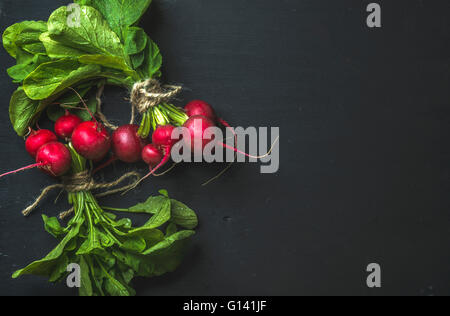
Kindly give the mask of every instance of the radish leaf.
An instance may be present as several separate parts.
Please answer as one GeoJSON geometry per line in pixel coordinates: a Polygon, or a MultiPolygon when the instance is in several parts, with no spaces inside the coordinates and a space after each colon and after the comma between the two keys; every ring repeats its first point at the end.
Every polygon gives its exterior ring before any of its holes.
{"type": "Polygon", "coordinates": [[[148,38],[145,32],[142,28],[136,27],[130,27],[126,29],[126,30],[124,46],[126,54],[131,55],[137,54],[143,52],[146,47],[148,38]]]}
{"type": "Polygon", "coordinates": [[[124,40],[125,29],[130,26],[133,26],[138,23],[141,18],[152,2],[151,0],[75,0],[75,3],[82,5],[88,5],[93,7],[100,11],[108,22],[109,25],[114,32],[123,40],[124,40]]]}
{"type": "Polygon", "coordinates": [[[187,229],[193,229],[197,227],[198,223],[198,219],[196,213],[186,205],[176,200],[171,199],[171,203],[172,209],[171,208],[172,215],[171,219],[174,223],[187,229]]]}
{"type": "Polygon", "coordinates": [[[25,52],[32,55],[41,54],[46,54],[45,48],[38,38],[43,33],[47,31],[47,23],[40,21],[24,21],[19,23],[14,24],[6,29],[3,34],[2,39],[3,44],[8,53],[17,60],[21,53],[25,52]]]}
{"type": "Polygon", "coordinates": [[[27,96],[22,87],[19,87],[13,94],[11,98],[9,109],[9,113],[10,119],[14,129],[19,136],[23,136],[28,132],[28,127],[32,125],[34,117],[37,113],[39,105],[39,101],[32,100],[27,96]]]}
{"type": "Polygon", "coordinates": [[[161,77],[160,69],[162,65],[162,56],[160,52],[159,47],[148,37],[147,46],[145,49],[145,58],[143,63],[137,70],[143,78],[161,77]]]}
{"type": "MultiPolygon", "coordinates": [[[[48,34],[43,35],[43,39],[48,38],[59,44],[53,43],[53,52],[56,56],[59,49],[63,54],[67,48],[72,53],[71,57],[79,56],[89,54],[97,54],[113,56],[124,57],[124,51],[123,46],[119,38],[110,28],[108,24],[100,13],[94,8],[82,5],[80,13],[80,27],[70,27],[67,23],[69,13],[66,7],[62,7],[53,12],[48,21],[48,34]],[[72,54],[77,51],[79,54],[72,54]]],[[[52,53],[48,52],[50,57],[54,57],[52,53]]]]}
{"type": "Polygon", "coordinates": [[[77,60],[69,59],[63,59],[42,64],[24,80],[24,90],[31,99],[36,100],[42,100],[63,91],[68,88],[79,83],[84,80],[95,78],[100,76],[102,72],[101,66],[95,65],[81,65],[77,60]]]}
{"type": "Polygon", "coordinates": [[[10,67],[7,71],[8,75],[12,78],[14,83],[20,83],[32,72],[40,65],[40,64],[51,61],[49,57],[45,55],[35,55],[29,62],[25,63],[20,63],[14,66],[10,67]]]}
{"type": "Polygon", "coordinates": [[[50,252],[46,257],[40,260],[34,262],[22,269],[15,272],[12,277],[15,278],[25,274],[31,274],[45,276],[50,276],[54,269],[58,259],[63,255],[66,245],[74,238],[78,235],[81,226],[83,222],[82,220],[77,221],[70,231],[64,238],[57,247],[50,252]]]}

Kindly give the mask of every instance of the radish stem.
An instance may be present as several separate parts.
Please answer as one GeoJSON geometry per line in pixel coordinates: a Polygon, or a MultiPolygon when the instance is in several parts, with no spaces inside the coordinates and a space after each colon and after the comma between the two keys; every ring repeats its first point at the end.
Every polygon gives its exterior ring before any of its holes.
{"type": "Polygon", "coordinates": [[[265,154],[261,156],[257,156],[251,155],[240,150],[236,148],[223,143],[220,143],[224,148],[232,150],[237,153],[241,154],[247,157],[255,159],[261,159],[266,157],[271,154],[276,144],[279,140],[279,137],[277,137],[275,141],[273,143],[269,151],[265,154]]]}
{"type": "Polygon", "coordinates": [[[40,167],[42,167],[46,165],[45,163],[36,163],[16,170],[5,173],[1,175],[0,174],[0,178],[1,178],[8,175],[15,174],[19,172],[35,168],[40,167]]]}
{"type": "Polygon", "coordinates": [[[118,160],[117,157],[113,156],[104,163],[98,167],[93,170],[92,174],[94,174],[101,170],[102,169],[106,168],[108,166],[118,160]]]}

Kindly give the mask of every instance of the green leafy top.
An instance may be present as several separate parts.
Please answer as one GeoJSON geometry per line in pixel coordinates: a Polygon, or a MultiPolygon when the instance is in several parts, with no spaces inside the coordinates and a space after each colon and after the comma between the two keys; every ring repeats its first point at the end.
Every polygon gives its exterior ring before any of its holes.
{"type": "MultiPolygon", "coordinates": [[[[70,88],[74,88],[82,98],[88,97],[88,106],[92,113],[96,110],[96,98],[88,95],[105,84],[113,84],[131,88],[135,82],[161,75],[162,57],[158,47],[137,24],[149,6],[152,0],[76,0],[80,7],[79,25],[69,26],[68,21],[71,13],[68,7],[60,7],[51,14],[48,22],[36,21],[26,21],[12,25],[3,33],[3,44],[8,53],[16,59],[17,64],[8,69],[8,73],[19,86],[12,96],[9,109],[10,119],[17,134],[23,136],[45,111],[53,121],[65,112],[56,104],[68,104],[76,106],[79,99],[70,88]]],[[[145,224],[135,228],[129,218],[116,219],[116,215],[104,211],[98,204],[92,192],[69,193],[69,203],[73,205],[74,215],[66,227],[62,227],[57,219],[43,216],[44,228],[61,243],[45,257],[14,273],[14,278],[27,274],[47,276],[52,283],[61,280],[68,274],[67,269],[69,263],[79,263],[81,275],[80,295],[131,295],[135,293],[130,283],[135,276],[156,276],[172,271],[180,264],[186,244],[193,235],[198,222],[195,212],[182,203],[170,198],[166,191],[160,191],[161,195],[150,197],[146,201],[128,209],[107,209],[114,212],[144,213],[152,215],[145,224]]],[[[68,147],[71,151],[73,172],[77,173],[85,170],[86,160],[80,157],[69,143],[68,147]]],[[[84,112],[79,116],[89,119],[84,112]]]]}
{"type": "Polygon", "coordinates": [[[105,18],[108,22],[112,30],[124,41],[128,28],[137,24],[152,2],[151,0],[81,0],[77,0],[74,2],[83,5],[88,5],[97,9],[105,18]]]}
{"type": "Polygon", "coordinates": [[[46,53],[45,49],[42,43],[40,42],[39,37],[43,32],[47,31],[47,26],[45,22],[41,21],[25,21],[13,25],[6,29],[2,37],[3,45],[9,54],[20,61],[26,56],[30,57],[32,55],[41,54],[45,55],[46,53]]]}
{"type": "Polygon", "coordinates": [[[62,7],[53,12],[50,17],[47,24],[48,32],[43,34],[41,39],[47,49],[52,48],[48,52],[49,57],[55,58],[68,57],[73,58],[88,54],[97,54],[107,56],[115,56],[124,58],[124,48],[118,36],[110,28],[107,22],[97,10],[91,7],[86,6],[82,6],[80,13],[79,26],[71,26],[67,23],[70,12],[66,7],[62,7]],[[52,45],[48,45],[47,39],[50,39],[52,45]]]}
{"type": "Polygon", "coordinates": [[[69,262],[80,264],[81,280],[80,295],[92,296],[97,295],[127,296],[136,294],[130,284],[134,276],[153,277],[175,270],[180,264],[190,238],[196,232],[192,230],[197,226],[197,219],[194,211],[177,201],[169,198],[166,191],[161,191],[162,195],[150,197],[146,202],[137,205],[128,209],[112,209],[119,212],[142,213],[151,214],[150,219],[143,225],[137,228],[133,227],[130,219],[124,218],[117,220],[116,215],[104,212],[90,193],[82,192],[73,197],[75,215],[66,227],[62,227],[57,219],[43,216],[44,229],[60,241],[59,245],[42,259],[34,262],[14,273],[13,278],[28,274],[47,276],[52,283],[61,280],[68,275],[66,269],[69,262]]]}
{"type": "MultiPolygon", "coordinates": [[[[129,90],[135,82],[161,75],[162,56],[157,46],[137,24],[151,3],[151,0],[80,0],[75,2],[80,5],[78,24],[69,25],[68,20],[72,13],[69,8],[64,6],[57,9],[51,14],[48,21],[26,21],[15,24],[6,29],[3,35],[3,44],[8,53],[17,60],[17,64],[7,70],[15,83],[22,84],[11,99],[9,112],[12,124],[18,135],[23,136],[38,119],[42,112],[49,106],[56,103],[64,105],[61,99],[71,87],[77,90],[99,86],[104,83],[123,86],[129,90]]],[[[63,112],[53,106],[47,112],[52,119],[63,112]]]]}

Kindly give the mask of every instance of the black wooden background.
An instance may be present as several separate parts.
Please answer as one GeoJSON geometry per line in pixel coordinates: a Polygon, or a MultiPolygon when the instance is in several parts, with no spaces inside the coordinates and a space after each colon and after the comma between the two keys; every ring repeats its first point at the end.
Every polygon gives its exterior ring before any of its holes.
{"type": "MultiPolygon", "coordinates": [[[[178,167],[169,175],[148,181],[132,194],[104,199],[101,204],[125,207],[144,200],[161,188],[167,188],[172,196],[190,205],[198,212],[201,222],[191,250],[179,270],[161,278],[136,280],[135,285],[140,295],[382,295],[429,295],[450,294],[450,88],[450,2],[443,0],[424,1],[416,0],[377,1],[382,5],[382,29],[370,29],[365,25],[367,0],[188,0],[156,0],[141,24],[164,52],[164,81],[184,84],[187,88],[177,104],[200,97],[213,104],[221,115],[236,126],[279,126],[281,130],[281,169],[276,175],[261,175],[257,164],[238,164],[214,184],[202,188],[201,183],[222,169],[223,165],[191,164],[178,167]],[[374,261],[382,267],[382,289],[371,290],[366,287],[366,266],[374,261]]],[[[0,180],[0,295],[75,295],[76,291],[62,284],[50,285],[42,278],[30,276],[15,280],[9,278],[12,272],[43,256],[57,244],[43,229],[40,214],[55,215],[69,207],[63,197],[55,206],[56,192],[31,217],[24,219],[20,212],[43,188],[55,181],[36,170],[0,180]]],[[[0,118],[1,170],[6,171],[31,163],[20,138],[15,135],[9,123],[8,112],[9,98],[15,87],[4,72],[14,61],[0,49],[0,83],[2,96],[0,118]]],[[[25,19],[46,19],[52,10],[68,2],[53,0],[0,0],[0,29],[25,19]]],[[[125,90],[106,89],[105,107],[107,115],[117,122],[127,123],[129,111],[125,90]]],[[[118,164],[109,171],[116,175],[133,167],[118,164]]]]}

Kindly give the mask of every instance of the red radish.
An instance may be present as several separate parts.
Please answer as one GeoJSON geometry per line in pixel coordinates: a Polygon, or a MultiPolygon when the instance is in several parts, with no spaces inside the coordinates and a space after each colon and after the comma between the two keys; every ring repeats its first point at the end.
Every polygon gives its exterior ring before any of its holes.
{"type": "Polygon", "coordinates": [[[151,172],[141,179],[136,185],[136,186],[141,182],[150,176],[154,174],[157,170],[163,166],[169,161],[173,145],[179,141],[179,139],[172,139],[172,134],[176,127],[169,125],[162,126],[158,126],[152,135],[153,144],[147,145],[142,152],[142,159],[147,162],[151,170],[151,172]],[[159,150],[160,154],[164,154],[164,156],[159,156],[155,149],[159,150]]]}
{"type": "MultiPolygon", "coordinates": [[[[143,157],[148,154],[153,159],[153,150],[155,147],[162,149],[164,156],[161,161],[159,156],[155,154],[155,161],[160,160],[159,164],[151,170],[151,172],[141,179],[136,185],[155,173],[155,172],[169,161],[172,147],[179,139],[172,139],[172,133],[175,129],[175,127],[170,125],[160,126],[152,134],[153,145],[149,145],[144,148],[142,155],[143,160],[149,164],[152,169],[153,165],[153,161],[151,161],[149,157],[143,157]]],[[[212,139],[206,139],[204,134],[207,129],[215,126],[214,122],[210,119],[201,115],[191,117],[184,123],[183,127],[188,129],[189,135],[189,139],[183,138],[184,143],[191,147],[192,152],[196,152],[197,149],[203,152],[204,147],[209,143],[216,140],[212,139]]],[[[242,154],[248,157],[255,158],[262,158],[249,155],[233,147],[220,142],[217,143],[226,148],[242,154]]]]}
{"type": "Polygon", "coordinates": [[[162,161],[153,169],[150,175],[154,173],[157,170],[168,162],[170,158],[171,150],[174,144],[178,142],[180,138],[176,139],[172,139],[172,134],[176,127],[169,125],[163,125],[165,126],[160,126],[154,131],[152,135],[152,139],[153,145],[161,149],[164,154],[162,161]]]}
{"type": "Polygon", "coordinates": [[[115,130],[112,136],[112,149],[114,154],[116,158],[124,162],[129,163],[134,163],[139,161],[141,157],[142,150],[146,144],[146,141],[137,134],[139,126],[135,125],[124,125],[115,130]]]}
{"type": "Polygon", "coordinates": [[[57,136],[63,139],[67,139],[71,137],[73,132],[78,125],[82,123],[82,120],[77,116],[73,114],[71,114],[67,109],[64,115],[58,119],[55,123],[55,132],[57,136]]]}
{"type": "Polygon", "coordinates": [[[204,116],[208,118],[212,121],[214,122],[216,121],[225,127],[231,129],[231,130],[235,136],[235,138],[237,137],[233,129],[228,122],[221,118],[217,117],[214,110],[211,105],[204,101],[200,100],[195,100],[190,102],[184,107],[186,114],[190,117],[200,115],[204,116]]]}
{"type": "Polygon", "coordinates": [[[214,122],[216,121],[228,128],[232,128],[231,127],[224,119],[217,117],[215,112],[212,106],[206,102],[201,100],[195,100],[190,102],[186,105],[184,109],[186,113],[189,117],[201,115],[206,117],[210,119],[210,120],[214,122]]]}
{"type": "Polygon", "coordinates": [[[42,145],[37,154],[36,160],[36,164],[34,164],[0,175],[0,178],[8,175],[18,173],[18,172],[34,168],[39,168],[45,172],[55,177],[58,177],[64,175],[70,169],[71,165],[71,155],[69,151],[62,143],[56,142],[52,142],[42,145]]]}
{"type": "MultiPolygon", "coordinates": [[[[144,180],[155,173],[155,172],[169,161],[172,147],[180,139],[172,139],[172,134],[176,127],[169,125],[164,126],[159,126],[154,132],[152,136],[153,144],[146,146],[142,153],[142,159],[150,166],[151,171],[137,183],[134,185],[136,186],[144,180]],[[162,150],[164,154],[163,158],[155,152],[158,148],[162,150]],[[152,168],[156,161],[160,161],[158,165],[152,169],[152,168]]],[[[213,139],[206,139],[204,134],[207,129],[215,126],[214,122],[210,119],[202,115],[193,115],[183,125],[183,127],[188,129],[189,135],[189,139],[183,138],[183,140],[187,145],[191,147],[192,152],[199,150],[203,151],[204,147],[211,142],[216,140],[213,139]]],[[[218,141],[215,142],[227,149],[229,149],[242,154],[248,157],[257,159],[265,157],[271,152],[273,148],[265,155],[260,157],[252,156],[233,147],[218,141]]],[[[227,127],[230,126],[225,122],[227,127]]]]}
{"type": "Polygon", "coordinates": [[[215,121],[216,119],[216,115],[214,110],[211,105],[210,106],[207,102],[200,100],[195,100],[190,102],[186,105],[184,109],[186,113],[189,117],[201,115],[206,117],[210,119],[211,121],[215,121]]]}
{"type": "Polygon", "coordinates": [[[111,140],[108,132],[104,126],[101,123],[93,121],[84,122],[77,126],[72,135],[72,143],[75,149],[80,155],[89,160],[98,161],[104,158],[111,146],[111,140]]]}
{"type": "MultiPolygon", "coordinates": [[[[183,127],[187,128],[189,132],[190,139],[183,139],[186,145],[190,145],[193,153],[200,151],[202,152],[206,145],[215,140],[213,139],[206,139],[204,136],[205,130],[216,125],[209,118],[199,115],[201,116],[192,116],[184,123],[183,127]]],[[[262,156],[254,156],[244,152],[236,148],[221,142],[216,142],[225,148],[241,154],[247,157],[256,159],[260,159],[266,157],[272,150],[275,143],[272,145],[272,149],[266,154],[262,156]]],[[[235,143],[237,137],[235,133],[235,143]]],[[[278,137],[276,141],[278,141],[278,137]]]]}
{"type": "Polygon", "coordinates": [[[41,147],[37,154],[36,162],[43,165],[41,169],[51,175],[57,177],[61,176],[66,173],[70,169],[71,165],[71,155],[69,150],[62,143],[58,142],[51,142],[41,147]]]}
{"type": "Polygon", "coordinates": [[[206,117],[201,115],[199,115],[190,117],[184,124],[183,127],[187,128],[190,136],[189,139],[184,138],[185,144],[191,147],[191,151],[194,152],[200,151],[202,152],[205,146],[213,140],[209,139],[204,139],[204,134],[206,129],[215,126],[214,122],[210,119],[206,117]]]}
{"type": "MultiPolygon", "coordinates": [[[[144,177],[141,181],[152,175],[169,161],[172,147],[180,139],[173,139],[172,134],[175,129],[175,127],[171,125],[166,125],[164,126],[159,126],[154,132],[152,136],[153,144],[144,148],[142,155],[143,160],[145,161],[153,168],[153,161],[148,157],[143,157],[146,155],[151,156],[155,161],[159,160],[160,162],[151,171],[148,175],[144,177]],[[154,147],[162,150],[164,156],[161,161],[159,156],[153,152],[154,147]]],[[[193,116],[188,119],[183,126],[188,129],[192,140],[196,139],[201,141],[190,142],[191,149],[194,151],[196,146],[200,145],[202,150],[211,140],[203,140],[204,132],[207,128],[216,126],[211,120],[204,116],[193,116]]]]}
{"type": "Polygon", "coordinates": [[[230,129],[234,136],[234,142],[236,147],[237,143],[237,136],[234,130],[224,119],[217,117],[214,110],[211,105],[204,101],[200,100],[194,100],[187,104],[184,109],[186,113],[189,117],[200,115],[204,116],[209,119],[213,122],[217,122],[216,121],[225,127],[230,129]]]}
{"type": "Polygon", "coordinates": [[[155,146],[160,147],[163,149],[170,148],[180,139],[172,139],[172,133],[177,128],[171,125],[165,125],[163,126],[158,126],[152,135],[152,141],[155,146]]]}
{"type": "Polygon", "coordinates": [[[57,141],[57,136],[52,132],[49,130],[41,129],[37,131],[32,130],[25,143],[25,146],[28,153],[34,158],[36,158],[37,153],[40,148],[44,145],[50,142],[57,141]]]}
{"type": "Polygon", "coordinates": [[[155,146],[153,144],[149,144],[144,147],[142,151],[142,160],[148,165],[153,168],[159,164],[163,160],[164,156],[162,152],[155,146]]]}
{"type": "Polygon", "coordinates": [[[112,135],[112,145],[113,156],[104,163],[93,170],[93,174],[94,174],[118,160],[128,163],[133,163],[138,162],[141,158],[141,154],[144,147],[147,143],[147,141],[141,138],[137,133],[139,129],[139,126],[130,124],[122,126],[115,130],[112,135]]]}

